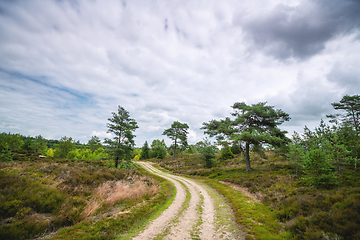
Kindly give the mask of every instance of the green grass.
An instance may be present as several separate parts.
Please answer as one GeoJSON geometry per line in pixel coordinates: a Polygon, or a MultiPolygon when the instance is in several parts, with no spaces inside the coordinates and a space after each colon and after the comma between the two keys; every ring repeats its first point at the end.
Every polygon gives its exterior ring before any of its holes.
{"type": "Polygon", "coordinates": [[[247,230],[248,235],[253,236],[257,239],[287,239],[290,237],[290,233],[282,230],[284,229],[279,222],[274,211],[270,208],[262,204],[254,202],[248,197],[241,192],[233,189],[214,180],[208,179],[203,179],[203,181],[215,189],[220,193],[227,198],[233,207],[237,222],[247,230]]]}
{"type": "Polygon", "coordinates": [[[355,168],[351,166],[342,166],[342,171],[338,177],[339,185],[331,189],[320,189],[312,186],[307,182],[301,179],[302,175],[296,176],[295,165],[272,152],[267,152],[263,157],[251,152],[251,161],[252,171],[246,173],[244,158],[238,154],[234,159],[224,160],[218,159],[218,163],[211,169],[205,168],[205,162],[198,158],[196,154],[188,154],[180,155],[173,161],[168,156],[163,160],[150,159],[163,168],[178,173],[193,176],[198,176],[206,178],[209,184],[230,200],[236,216],[238,223],[249,228],[249,237],[253,235],[257,239],[319,239],[323,238],[334,239],[360,239],[360,168],[355,168]],[[245,188],[250,192],[261,199],[262,204],[255,203],[249,204],[241,193],[217,182],[224,181],[233,183],[245,188]]]}

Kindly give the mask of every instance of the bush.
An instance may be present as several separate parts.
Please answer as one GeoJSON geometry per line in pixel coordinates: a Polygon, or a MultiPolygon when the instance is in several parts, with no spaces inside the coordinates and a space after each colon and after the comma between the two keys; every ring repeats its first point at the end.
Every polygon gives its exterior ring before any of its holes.
{"type": "Polygon", "coordinates": [[[2,150],[1,148],[0,155],[0,161],[3,162],[8,162],[12,163],[13,161],[13,159],[10,151],[8,147],[8,145],[6,145],[2,150]]]}
{"type": "Polygon", "coordinates": [[[201,158],[205,160],[205,164],[207,168],[211,168],[215,163],[216,165],[216,157],[214,148],[211,144],[210,142],[205,139],[203,142],[203,144],[200,148],[199,150],[201,154],[201,158]]]}
{"type": "Polygon", "coordinates": [[[308,175],[302,178],[302,179],[307,181],[311,184],[316,186],[320,188],[331,188],[339,184],[335,173],[335,169],[330,159],[326,157],[324,152],[320,149],[316,149],[310,151],[307,158],[305,159],[304,168],[304,172],[308,175]]]}
{"type": "Polygon", "coordinates": [[[229,159],[230,159],[234,158],[234,154],[232,152],[230,147],[228,146],[224,146],[221,150],[221,156],[220,158],[224,160],[229,159]]]}
{"type": "Polygon", "coordinates": [[[237,154],[239,154],[243,152],[243,150],[241,149],[239,144],[234,143],[231,148],[231,152],[236,155],[237,154]]]}

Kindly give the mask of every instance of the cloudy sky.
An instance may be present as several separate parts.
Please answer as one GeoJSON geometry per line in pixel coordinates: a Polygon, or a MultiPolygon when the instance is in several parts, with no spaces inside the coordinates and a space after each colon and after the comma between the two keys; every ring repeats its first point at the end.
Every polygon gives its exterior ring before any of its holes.
{"type": "Polygon", "coordinates": [[[320,119],[333,112],[331,102],[337,102],[346,94],[360,94],[360,2],[356,0],[268,0],[223,0],[188,1],[184,0],[77,0],[0,0],[0,131],[33,136],[41,134],[44,138],[59,139],[63,136],[70,136],[85,143],[94,135],[105,138],[107,120],[119,105],[123,106],[138,123],[139,127],[135,133],[137,146],[141,147],[145,140],[162,139],[171,142],[161,134],[174,121],[186,122],[190,125],[189,142],[195,143],[203,138],[202,123],[229,116],[233,103],[244,101],[248,104],[264,101],[290,114],[292,119],[280,127],[288,132],[301,131],[305,125],[311,128],[318,126],[320,119]]]}

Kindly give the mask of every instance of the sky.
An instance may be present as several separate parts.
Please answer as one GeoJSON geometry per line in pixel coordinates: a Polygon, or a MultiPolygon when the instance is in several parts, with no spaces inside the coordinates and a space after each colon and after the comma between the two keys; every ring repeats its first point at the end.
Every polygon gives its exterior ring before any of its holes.
{"type": "Polygon", "coordinates": [[[343,96],[360,94],[360,0],[270,0],[266,1],[260,0],[198,0],[130,0],[0,0],[0,132],[19,133],[26,136],[41,135],[48,139],[60,139],[63,135],[85,143],[93,136],[110,137],[106,125],[112,112],[116,112],[119,105],[125,108],[137,122],[139,127],[135,132],[136,147],[141,147],[146,140],[165,139],[168,145],[172,142],[162,134],[175,120],[189,125],[188,143],[193,144],[203,139],[202,123],[231,116],[232,106],[236,101],[251,104],[267,101],[267,103],[290,114],[291,120],[279,126],[291,134],[295,131],[302,132],[305,125],[313,130],[327,114],[335,113],[331,103],[340,101],[343,96]]]}

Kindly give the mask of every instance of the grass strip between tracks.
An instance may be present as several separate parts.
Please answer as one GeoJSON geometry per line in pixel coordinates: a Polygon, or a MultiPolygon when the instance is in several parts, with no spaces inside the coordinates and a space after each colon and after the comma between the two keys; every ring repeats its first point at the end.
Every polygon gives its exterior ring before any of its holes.
{"type": "Polygon", "coordinates": [[[176,225],[176,223],[178,223],[180,217],[182,217],[185,211],[189,206],[190,201],[191,199],[191,195],[187,186],[182,182],[178,180],[175,181],[178,181],[183,186],[186,192],[186,197],[184,202],[181,207],[180,211],[177,214],[177,215],[171,222],[163,232],[157,235],[154,239],[155,240],[160,240],[164,238],[165,236],[169,234],[172,226],[176,225]]]}

